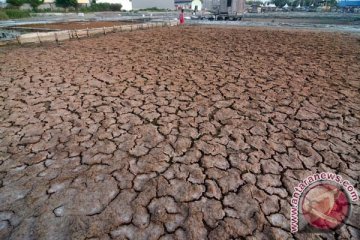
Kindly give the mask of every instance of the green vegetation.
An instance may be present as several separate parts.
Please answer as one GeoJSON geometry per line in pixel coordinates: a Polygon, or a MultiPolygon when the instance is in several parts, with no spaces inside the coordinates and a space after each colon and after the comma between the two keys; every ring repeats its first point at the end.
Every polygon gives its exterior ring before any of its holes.
{"type": "Polygon", "coordinates": [[[16,8],[18,8],[25,3],[25,0],[6,0],[7,3],[16,8]]]}
{"type": "Polygon", "coordinates": [[[90,5],[92,6],[86,7],[82,7],[80,10],[80,11],[85,12],[93,12],[110,11],[121,11],[122,5],[120,4],[101,3],[94,3],[90,5]]]}
{"type": "Polygon", "coordinates": [[[332,6],[336,6],[337,3],[336,0],[326,0],[328,1],[320,0],[272,0],[272,4],[273,3],[278,7],[282,7],[286,5],[284,4],[288,4],[288,6],[290,6],[295,7],[299,5],[302,7],[308,7],[312,6],[314,7],[318,7],[322,5],[332,6]]]}
{"type": "MultiPolygon", "coordinates": [[[[3,9],[0,9],[0,20],[26,18],[31,16],[30,13],[45,12],[51,12],[55,11],[51,9],[38,9],[39,6],[44,3],[44,0],[6,0],[9,6],[3,9]],[[20,10],[19,7],[26,3],[30,4],[32,8],[32,11],[26,10],[20,10]]],[[[93,2],[91,6],[79,7],[77,0],[56,0],[55,2],[56,6],[64,8],[64,10],[54,10],[57,12],[66,12],[70,11],[70,12],[74,11],[78,12],[79,9],[82,12],[90,12],[113,11],[121,11],[122,5],[120,4],[99,3],[93,2]]]]}
{"type": "Polygon", "coordinates": [[[36,11],[39,6],[44,3],[44,0],[26,0],[27,3],[29,3],[33,10],[34,11],[36,11]]]}
{"type": "Polygon", "coordinates": [[[289,1],[287,0],[273,0],[273,2],[276,6],[277,7],[281,8],[285,6],[289,1]]]}
{"type": "Polygon", "coordinates": [[[254,0],[248,0],[250,1],[246,1],[246,4],[251,6],[254,5],[259,6],[263,4],[263,2],[261,1],[256,0],[252,1],[254,0]]]}
{"type": "Polygon", "coordinates": [[[68,9],[70,7],[74,7],[77,11],[78,7],[78,3],[77,0],[55,0],[55,2],[56,6],[66,8],[64,9],[68,9]]]}
{"type": "Polygon", "coordinates": [[[25,18],[30,17],[30,11],[21,10],[17,9],[10,9],[6,8],[2,10],[0,10],[0,18],[1,20],[12,19],[25,18]]]}
{"type": "Polygon", "coordinates": [[[44,3],[44,0],[6,0],[11,5],[3,9],[0,9],[0,20],[24,18],[30,17],[30,13],[49,12],[71,12],[75,11],[88,12],[114,11],[121,11],[122,5],[120,4],[98,3],[94,3],[90,6],[83,7],[79,7],[77,0],[56,0],[56,5],[64,8],[64,10],[40,9],[37,7],[44,3]],[[29,3],[33,9],[32,11],[26,10],[20,10],[19,7],[25,3],[29,3]]]}
{"type": "Polygon", "coordinates": [[[9,19],[9,18],[5,12],[1,10],[0,11],[0,20],[5,20],[9,19]]]}

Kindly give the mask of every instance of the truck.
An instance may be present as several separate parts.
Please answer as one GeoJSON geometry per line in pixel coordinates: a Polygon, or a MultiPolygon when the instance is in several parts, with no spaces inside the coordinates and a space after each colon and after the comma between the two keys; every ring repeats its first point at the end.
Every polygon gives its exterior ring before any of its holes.
{"type": "Polygon", "coordinates": [[[206,1],[211,1],[211,4],[209,4],[210,9],[208,10],[214,15],[207,18],[210,20],[219,20],[219,21],[223,20],[228,21],[226,20],[234,21],[241,20],[245,9],[245,0],[208,0],[206,1]]]}

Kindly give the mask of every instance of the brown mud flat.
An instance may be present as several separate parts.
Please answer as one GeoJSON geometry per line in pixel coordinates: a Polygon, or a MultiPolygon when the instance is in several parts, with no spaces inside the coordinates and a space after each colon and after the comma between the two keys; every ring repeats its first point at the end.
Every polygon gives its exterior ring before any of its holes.
{"type": "Polygon", "coordinates": [[[90,22],[85,21],[83,22],[69,22],[59,23],[39,24],[19,25],[15,27],[32,28],[40,28],[62,30],[75,30],[91,28],[95,28],[110,27],[117,26],[135,24],[140,22],[136,21],[88,21],[90,22]]]}
{"type": "Polygon", "coordinates": [[[360,43],[357,37],[347,34],[237,28],[185,27],[174,27],[123,33],[116,33],[97,38],[31,47],[7,47],[0,49],[0,239],[22,239],[26,237],[34,239],[207,239],[311,239],[328,238],[359,239],[359,204],[353,205],[352,214],[345,225],[334,232],[290,234],[290,201],[294,186],[311,174],[325,171],[336,172],[359,188],[360,120],[360,43]]]}

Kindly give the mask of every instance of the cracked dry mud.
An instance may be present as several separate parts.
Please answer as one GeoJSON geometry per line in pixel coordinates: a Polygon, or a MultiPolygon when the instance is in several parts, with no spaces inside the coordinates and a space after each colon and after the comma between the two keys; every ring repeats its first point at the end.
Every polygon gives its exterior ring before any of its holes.
{"type": "Polygon", "coordinates": [[[290,199],[294,187],[301,180],[313,173],[325,171],[336,172],[359,188],[360,118],[360,43],[357,37],[344,34],[235,28],[176,27],[115,34],[54,45],[7,48],[0,49],[0,116],[1,120],[0,165],[0,239],[278,239],[316,239],[320,236],[329,239],[359,239],[359,205],[353,205],[352,215],[347,224],[334,232],[317,234],[290,234],[290,199]]]}

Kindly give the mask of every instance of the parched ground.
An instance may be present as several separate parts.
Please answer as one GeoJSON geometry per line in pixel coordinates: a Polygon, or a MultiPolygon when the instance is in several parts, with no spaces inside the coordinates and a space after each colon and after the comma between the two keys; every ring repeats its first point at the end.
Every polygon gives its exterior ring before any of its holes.
{"type": "Polygon", "coordinates": [[[352,214],[347,224],[335,232],[316,234],[290,234],[290,199],[294,186],[313,173],[327,171],[338,173],[359,188],[360,163],[360,37],[335,33],[303,32],[237,28],[175,27],[116,34],[55,45],[32,46],[0,49],[0,239],[160,239],[320,239],[359,239],[359,205],[353,205],[352,214]]]}

